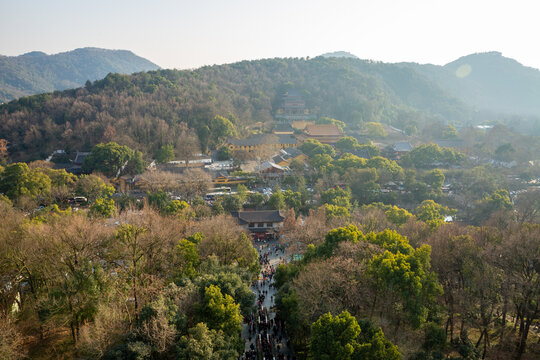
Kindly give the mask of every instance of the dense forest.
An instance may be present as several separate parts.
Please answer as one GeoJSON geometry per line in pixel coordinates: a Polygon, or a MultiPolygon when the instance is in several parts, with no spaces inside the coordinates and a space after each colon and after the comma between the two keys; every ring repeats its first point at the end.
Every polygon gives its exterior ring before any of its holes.
{"type": "Polygon", "coordinates": [[[0,137],[8,140],[11,153],[15,159],[42,158],[57,149],[84,150],[102,141],[115,141],[151,155],[164,144],[175,143],[180,134],[191,131],[196,133],[203,151],[207,149],[212,120],[217,114],[230,119],[236,127],[245,130],[247,126],[270,121],[283,93],[292,86],[301,91],[312,114],[317,117],[327,116],[344,121],[353,128],[365,122],[382,122],[402,126],[437,120],[458,121],[462,122],[470,120],[469,109],[411,70],[389,65],[353,59],[317,58],[313,59],[278,59],[240,62],[235,64],[205,67],[191,71],[164,70],[128,75],[110,74],[102,80],[87,83],[83,88],[33,96],[11,102],[0,107],[0,137]]]}
{"type": "MultiPolygon", "coordinates": [[[[287,89],[294,88],[301,92],[313,117],[330,117],[346,122],[351,130],[367,122],[383,122],[408,130],[435,123],[450,123],[461,126],[477,123],[504,123],[517,131],[529,134],[538,134],[538,119],[533,116],[505,115],[497,114],[496,107],[485,110],[486,104],[502,103],[495,95],[476,101],[478,94],[487,94],[483,89],[494,87],[484,81],[490,74],[470,74],[477,81],[469,87],[455,77],[455,67],[470,60],[475,66],[486,61],[484,56],[478,56],[441,68],[426,65],[402,64],[388,64],[351,58],[275,59],[248,61],[225,65],[203,67],[195,70],[161,70],[129,75],[110,74],[102,80],[88,83],[82,88],[27,97],[0,106],[0,137],[8,140],[14,159],[36,159],[45,157],[55,149],[87,150],[101,141],[114,141],[140,150],[147,156],[151,156],[164,144],[173,144],[180,134],[192,133],[196,135],[203,151],[207,151],[212,119],[217,115],[226,117],[245,132],[253,131],[272,119],[281,96],[287,89]],[[471,95],[466,98],[461,97],[464,86],[471,95]]],[[[527,68],[510,63],[513,72],[527,73],[527,68]]],[[[533,109],[528,105],[513,102],[515,108],[533,109]]],[[[505,68],[507,61],[492,65],[497,69],[505,68]]],[[[510,111],[508,103],[515,95],[506,98],[506,110],[510,111]]]]}

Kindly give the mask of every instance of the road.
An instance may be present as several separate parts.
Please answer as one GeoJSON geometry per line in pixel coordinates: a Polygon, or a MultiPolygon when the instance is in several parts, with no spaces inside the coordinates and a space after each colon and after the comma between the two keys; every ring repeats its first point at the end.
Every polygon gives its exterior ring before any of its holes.
{"type": "Polygon", "coordinates": [[[275,304],[275,295],[276,291],[273,285],[273,276],[278,265],[284,261],[285,256],[283,251],[279,249],[279,243],[275,241],[268,242],[256,242],[255,245],[259,253],[259,259],[261,270],[257,281],[252,285],[251,289],[256,296],[255,305],[256,311],[249,317],[243,325],[242,336],[246,341],[245,353],[240,359],[255,359],[259,360],[286,359],[290,360],[295,358],[287,338],[284,325],[276,313],[275,304]]]}

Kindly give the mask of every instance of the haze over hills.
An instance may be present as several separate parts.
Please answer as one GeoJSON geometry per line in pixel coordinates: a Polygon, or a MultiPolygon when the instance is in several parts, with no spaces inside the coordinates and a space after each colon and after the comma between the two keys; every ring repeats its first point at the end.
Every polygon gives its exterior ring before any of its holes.
{"type": "MultiPolygon", "coordinates": [[[[299,90],[314,117],[329,117],[344,121],[353,129],[366,122],[383,122],[411,132],[425,125],[445,122],[460,125],[501,120],[504,116],[493,115],[500,111],[518,114],[540,114],[540,104],[534,99],[540,88],[540,78],[538,70],[525,67],[513,60],[504,58],[498,53],[468,55],[446,66],[424,65],[409,63],[392,64],[346,57],[331,57],[272,59],[245,61],[231,64],[208,66],[193,70],[161,70],[125,75],[113,74],[80,89],[32,96],[13,101],[0,107],[0,138],[8,139],[12,151],[31,158],[42,156],[57,148],[87,149],[105,139],[130,145],[152,155],[163,143],[173,142],[188,128],[197,135],[204,151],[207,145],[210,124],[215,115],[228,116],[243,135],[247,135],[247,129],[254,124],[272,122],[277,103],[287,89],[293,88],[299,90]]],[[[540,132],[539,122],[519,120],[519,130],[532,134],[540,132]]],[[[42,54],[30,53],[25,58],[43,58],[42,54]]]]}
{"type": "Polygon", "coordinates": [[[287,89],[293,88],[300,91],[313,117],[330,117],[344,121],[352,128],[357,128],[364,122],[384,122],[400,127],[419,127],[421,122],[441,120],[468,122],[472,113],[464,103],[450,96],[427,79],[410,69],[393,65],[346,58],[328,58],[318,57],[311,59],[270,59],[204,67],[194,70],[160,70],[126,75],[110,74],[105,78],[83,88],[51,94],[42,94],[24,98],[0,106],[0,137],[10,141],[12,153],[18,153],[25,157],[40,157],[55,149],[87,149],[103,140],[116,141],[137,148],[150,155],[165,143],[174,143],[188,128],[196,134],[204,151],[207,147],[211,121],[217,115],[229,117],[244,136],[247,128],[257,123],[267,123],[273,120],[277,104],[287,89]]]}
{"type": "Polygon", "coordinates": [[[479,110],[485,110],[495,113],[500,112],[511,114],[531,115],[540,116],[540,70],[524,66],[515,60],[503,56],[499,51],[467,55],[443,66],[429,65],[422,65],[414,63],[400,63],[396,65],[412,69],[424,76],[452,95],[479,110]]]}
{"type": "MultiPolygon", "coordinates": [[[[383,78],[385,83],[389,83],[410,106],[433,108],[439,105],[430,103],[429,96],[421,91],[403,85],[408,81],[417,77],[423,77],[424,90],[433,91],[434,87],[476,110],[499,113],[540,116],[540,70],[524,66],[515,60],[503,56],[498,52],[492,52],[467,55],[443,66],[412,63],[399,63],[393,64],[361,60],[355,55],[345,51],[336,51],[322,54],[321,57],[355,62],[354,66],[372,75],[383,78]],[[396,71],[396,67],[409,70],[396,71]]],[[[158,70],[159,66],[126,50],[110,50],[94,48],[82,48],[67,52],[51,55],[36,51],[15,57],[0,56],[0,102],[5,102],[22,96],[80,87],[88,80],[94,81],[103,78],[110,72],[128,74],[141,71],[158,70]]]]}
{"type": "MultiPolygon", "coordinates": [[[[411,69],[428,79],[450,95],[455,97],[477,110],[499,113],[540,116],[540,70],[524,66],[516,60],[505,57],[498,51],[472,54],[462,57],[443,66],[429,64],[407,63],[397,63],[393,65],[411,69]]],[[[337,51],[320,55],[326,58],[343,58],[360,59],[355,55],[345,51],[337,51]]]]}
{"type": "Polygon", "coordinates": [[[157,65],[126,50],[111,50],[96,48],[82,48],[71,51],[50,55],[37,51],[31,52],[15,57],[0,56],[0,102],[7,101],[23,96],[82,86],[88,79],[92,81],[101,79],[111,72],[129,74],[136,72],[160,69],[157,65]]]}

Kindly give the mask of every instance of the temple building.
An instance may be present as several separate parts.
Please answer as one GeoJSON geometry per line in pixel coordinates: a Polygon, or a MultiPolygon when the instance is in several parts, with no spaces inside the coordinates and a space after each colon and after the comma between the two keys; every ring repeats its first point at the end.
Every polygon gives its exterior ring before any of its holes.
{"type": "Polygon", "coordinates": [[[290,122],[294,120],[307,120],[311,118],[309,110],[306,106],[306,104],[301,94],[298,90],[290,89],[284,93],[280,101],[280,104],[276,111],[275,116],[276,120],[286,121],[290,122]]]}
{"type": "Polygon", "coordinates": [[[257,134],[244,139],[228,139],[228,146],[230,150],[235,151],[241,150],[251,152],[258,150],[265,146],[271,147],[277,150],[281,149],[294,148],[298,147],[298,140],[293,135],[287,134],[257,134]]]}
{"type": "Polygon", "coordinates": [[[271,238],[275,236],[283,226],[284,216],[282,216],[279,210],[265,210],[261,211],[246,211],[232,212],[231,215],[237,219],[238,223],[252,234],[254,238],[264,239],[265,238],[271,238]]]}
{"type": "Polygon", "coordinates": [[[315,124],[313,125],[309,125],[304,129],[304,133],[298,138],[302,141],[309,139],[319,140],[321,143],[332,144],[336,143],[339,139],[343,137],[344,135],[343,131],[337,125],[333,124],[315,124]]]}

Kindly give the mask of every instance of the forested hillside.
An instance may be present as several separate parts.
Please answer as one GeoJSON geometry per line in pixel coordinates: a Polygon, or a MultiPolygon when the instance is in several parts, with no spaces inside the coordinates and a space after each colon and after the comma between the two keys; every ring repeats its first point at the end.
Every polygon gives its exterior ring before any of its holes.
{"type": "Polygon", "coordinates": [[[498,52],[489,52],[468,55],[460,58],[444,66],[424,65],[409,63],[400,65],[414,70],[432,81],[437,85],[468,104],[480,110],[488,110],[494,112],[503,112],[512,114],[533,115],[540,116],[540,70],[524,66],[515,60],[503,56],[498,52]]]}
{"type": "Polygon", "coordinates": [[[126,50],[111,50],[95,48],[80,48],[72,51],[51,55],[36,51],[14,57],[0,57],[0,102],[7,101],[20,97],[39,93],[78,87],[82,85],[88,80],[94,80],[101,79],[111,72],[129,74],[140,71],[157,70],[159,66],[126,50]]]}
{"type": "Polygon", "coordinates": [[[203,151],[207,149],[212,130],[210,122],[217,114],[229,118],[237,129],[245,129],[247,125],[271,120],[280,97],[286,89],[293,87],[301,91],[308,107],[315,116],[327,116],[344,121],[353,128],[364,122],[386,122],[397,126],[436,119],[466,122],[469,118],[469,109],[459,101],[447,96],[444,92],[411,70],[396,66],[353,59],[327,59],[321,57],[313,59],[276,59],[242,62],[226,65],[204,67],[196,70],[161,70],[130,75],[112,74],[83,88],[33,96],[11,102],[0,107],[0,137],[8,140],[13,158],[40,158],[56,149],[83,150],[103,141],[115,141],[150,154],[164,144],[174,143],[181,134],[196,133],[203,151]]]}

